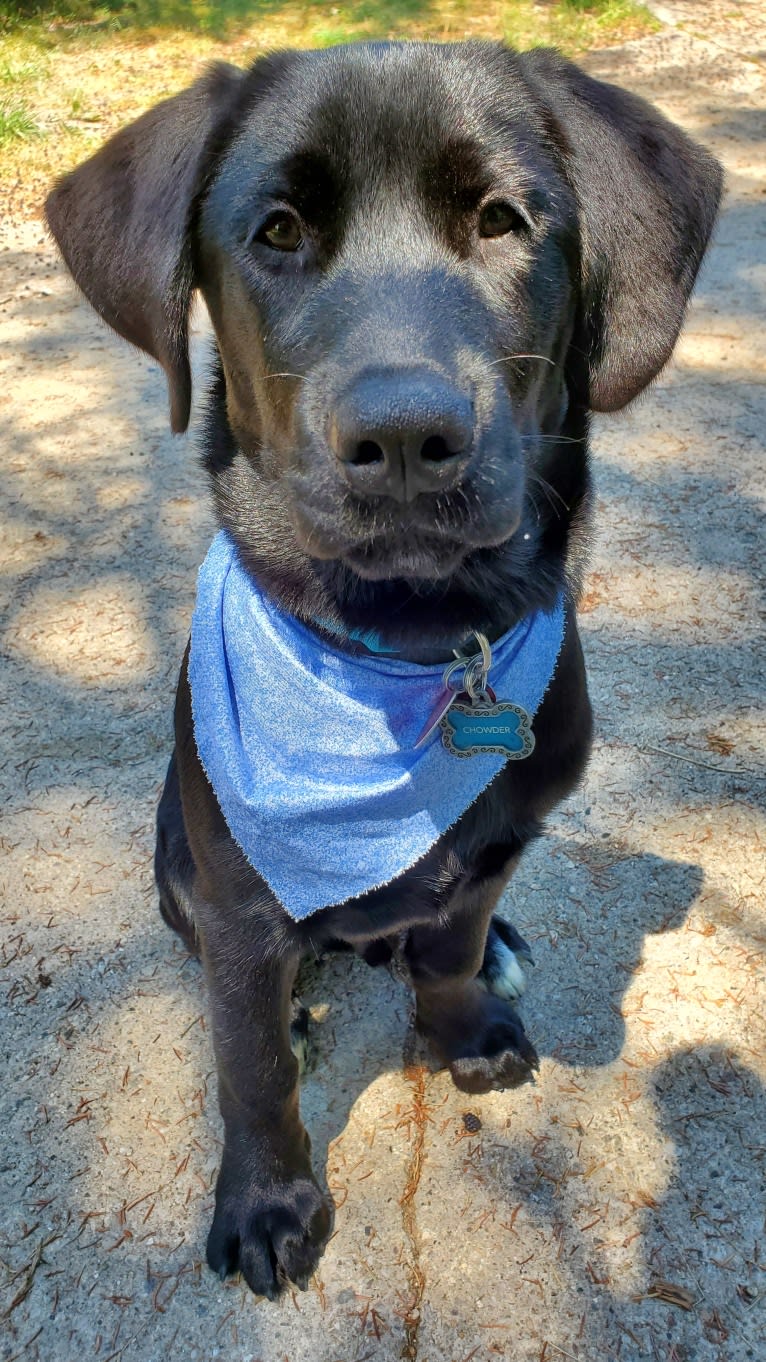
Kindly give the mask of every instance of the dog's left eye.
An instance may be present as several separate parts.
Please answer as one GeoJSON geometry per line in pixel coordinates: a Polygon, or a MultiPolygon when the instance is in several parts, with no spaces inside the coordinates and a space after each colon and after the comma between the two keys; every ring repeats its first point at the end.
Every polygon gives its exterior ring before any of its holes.
{"type": "Polygon", "coordinates": [[[266,244],[274,249],[287,252],[295,252],[303,245],[303,233],[301,224],[295,216],[284,211],[272,213],[257,233],[255,239],[266,244]]]}
{"type": "Polygon", "coordinates": [[[528,227],[529,223],[521,211],[506,201],[497,200],[486,204],[480,212],[478,225],[479,235],[486,238],[498,237],[528,227]]]}

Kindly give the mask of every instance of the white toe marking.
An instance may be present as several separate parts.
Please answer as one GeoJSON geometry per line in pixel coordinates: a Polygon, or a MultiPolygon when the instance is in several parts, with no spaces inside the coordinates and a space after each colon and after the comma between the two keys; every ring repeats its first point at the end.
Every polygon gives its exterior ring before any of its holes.
{"type": "Polygon", "coordinates": [[[310,1043],[308,1037],[304,1034],[297,1034],[291,1028],[290,1043],[291,1051],[298,1062],[300,1075],[306,1073],[309,1067],[310,1055],[310,1043]]]}
{"type": "Polygon", "coordinates": [[[488,980],[492,992],[497,996],[512,1000],[521,996],[526,988],[526,979],[518,957],[498,936],[493,943],[493,958],[488,980]]]}

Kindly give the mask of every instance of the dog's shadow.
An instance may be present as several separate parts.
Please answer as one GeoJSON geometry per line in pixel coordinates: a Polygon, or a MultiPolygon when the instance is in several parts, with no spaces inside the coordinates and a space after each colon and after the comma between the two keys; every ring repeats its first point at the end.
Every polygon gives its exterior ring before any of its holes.
{"type": "MultiPolygon", "coordinates": [[[[622,1050],[625,1034],[621,1003],[641,966],[646,936],[680,928],[700,891],[704,878],[700,866],[648,854],[630,854],[618,843],[603,839],[596,845],[548,838],[531,850],[529,860],[504,897],[499,911],[531,941],[536,964],[527,974],[528,988],[520,1005],[525,1025],[540,1054],[577,1067],[598,1067],[609,1064],[622,1050]],[[561,883],[561,862],[568,859],[571,869],[561,883]]],[[[329,1144],[345,1129],[358,1098],[386,1072],[402,1070],[413,1051],[413,996],[397,973],[385,967],[372,968],[351,954],[341,953],[304,965],[299,978],[301,997],[312,1013],[311,1038],[312,1064],[302,1083],[302,1111],[312,1137],[317,1171],[325,1166],[329,1144]]],[[[416,1042],[417,1057],[428,1060],[428,1050],[416,1042]]]]}

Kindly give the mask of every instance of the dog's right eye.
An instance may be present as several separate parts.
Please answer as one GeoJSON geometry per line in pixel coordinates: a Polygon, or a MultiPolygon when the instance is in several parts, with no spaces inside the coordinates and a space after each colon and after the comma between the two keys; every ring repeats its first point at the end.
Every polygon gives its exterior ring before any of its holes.
{"type": "Polygon", "coordinates": [[[271,214],[257,233],[255,239],[277,250],[288,252],[295,252],[303,245],[303,235],[301,223],[293,214],[282,211],[271,214]]]}
{"type": "Polygon", "coordinates": [[[524,212],[517,206],[504,200],[496,200],[488,203],[483,207],[479,216],[478,228],[480,237],[491,239],[504,236],[530,226],[530,221],[524,212]]]}

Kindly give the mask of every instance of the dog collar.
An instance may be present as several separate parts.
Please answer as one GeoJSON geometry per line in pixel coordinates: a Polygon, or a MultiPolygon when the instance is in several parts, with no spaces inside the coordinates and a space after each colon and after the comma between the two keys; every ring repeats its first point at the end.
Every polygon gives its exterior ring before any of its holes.
{"type": "MultiPolygon", "coordinates": [[[[509,752],[492,746],[517,711],[533,719],[550,683],[564,637],[565,611],[561,597],[550,613],[535,612],[492,645],[491,683],[502,715],[478,720],[479,746],[470,695],[446,697],[444,667],[411,663],[390,656],[344,652],[274,605],[242,565],[229,535],[218,533],[199,573],[197,601],[192,624],[189,674],[197,751],[230,831],[247,858],[295,921],[385,885],[416,863],[481,794],[503,767],[509,752]],[[444,723],[452,732],[454,752],[436,730],[444,723]],[[424,725],[435,719],[434,732],[423,742],[424,725]]],[[[478,696],[478,704],[494,701],[485,689],[478,696]]]]}

